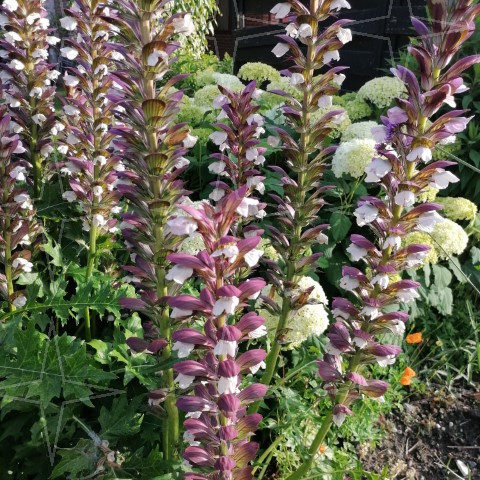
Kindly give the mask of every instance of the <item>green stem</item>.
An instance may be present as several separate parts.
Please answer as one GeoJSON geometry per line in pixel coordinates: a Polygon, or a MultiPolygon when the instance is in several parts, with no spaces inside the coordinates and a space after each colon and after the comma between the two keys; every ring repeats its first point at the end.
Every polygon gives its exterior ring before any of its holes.
{"type": "Polygon", "coordinates": [[[271,461],[275,452],[273,449],[269,454],[267,459],[259,475],[257,480],[262,480],[271,461]]]}
{"type": "MultiPolygon", "coordinates": [[[[90,279],[94,269],[96,262],[97,254],[97,250],[98,228],[92,224],[90,228],[89,250],[87,260],[87,266],[85,278],[86,284],[90,279]]],[[[85,309],[85,338],[88,343],[92,340],[92,325],[94,321],[90,314],[90,310],[88,306],[85,309]]]]}
{"type": "MultiPolygon", "coordinates": [[[[271,457],[266,463],[266,464],[262,469],[262,473],[266,468],[270,462],[271,458],[274,453],[276,448],[279,444],[284,438],[283,435],[279,435],[271,444],[259,458],[257,462],[258,465],[254,468],[253,473],[260,467],[267,457],[271,457]]],[[[258,480],[260,480],[261,476],[260,476],[258,480]]]]}
{"type": "MultiPolygon", "coordinates": [[[[319,430],[308,451],[308,457],[296,471],[289,476],[288,476],[286,480],[297,480],[304,479],[306,475],[311,469],[318,451],[320,447],[323,443],[333,423],[333,408],[337,405],[344,404],[348,397],[351,383],[347,382],[339,392],[330,412],[325,417],[319,430]]],[[[360,357],[361,353],[357,352],[351,360],[347,372],[353,373],[359,369],[360,357]]]]}
{"type": "MultiPolygon", "coordinates": [[[[164,372],[162,379],[162,385],[169,392],[165,401],[166,418],[163,419],[162,444],[164,460],[169,461],[173,459],[175,447],[178,442],[180,430],[179,425],[179,414],[176,405],[174,377],[173,369],[169,369],[164,372]]],[[[165,297],[168,293],[166,278],[166,264],[164,246],[164,226],[166,221],[164,207],[156,207],[152,214],[155,225],[155,243],[154,260],[157,283],[156,291],[159,298],[165,297]]],[[[159,320],[160,335],[167,341],[167,345],[162,352],[162,358],[167,361],[171,356],[171,339],[172,331],[168,307],[163,307],[160,313],[159,320]]],[[[142,42],[144,46],[151,42],[152,29],[150,16],[145,14],[140,22],[142,42]]],[[[155,127],[149,126],[146,132],[150,153],[158,153],[158,141],[155,127]]],[[[145,77],[143,83],[145,99],[152,99],[156,98],[155,80],[145,77]]],[[[157,172],[151,172],[150,177],[150,184],[156,200],[161,198],[161,187],[157,172]]]]}

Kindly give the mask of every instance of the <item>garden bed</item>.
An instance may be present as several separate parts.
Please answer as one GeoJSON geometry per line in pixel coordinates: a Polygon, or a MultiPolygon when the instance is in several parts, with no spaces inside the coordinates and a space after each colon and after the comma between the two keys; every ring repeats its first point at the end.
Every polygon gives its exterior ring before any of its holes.
{"type": "Polygon", "coordinates": [[[480,390],[461,390],[453,392],[437,391],[425,397],[415,397],[403,406],[403,410],[395,410],[388,417],[381,420],[388,434],[385,440],[375,451],[366,453],[358,449],[366,470],[381,472],[385,465],[390,465],[390,479],[431,480],[462,478],[479,478],[480,472],[480,390]],[[462,462],[469,470],[469,476],[462,473],[457,461],[462,462]]]}

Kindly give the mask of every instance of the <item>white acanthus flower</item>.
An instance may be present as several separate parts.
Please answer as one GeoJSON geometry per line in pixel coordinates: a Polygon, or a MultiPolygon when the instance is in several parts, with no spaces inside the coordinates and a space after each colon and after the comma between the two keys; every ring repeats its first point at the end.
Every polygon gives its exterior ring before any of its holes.
{"type": "Polygon", "coordinates": [[[234,315],[235,309],[238,305],[240,301],[238,297],[233,296],[231,297],[222,297],[217,300],[214,305],[212,309],[212,314],[216,316],[220,316],[224,313],[228,315],[234,315]]]}
{"type": "Polygon", "coordinates": [[[287,16],[288,15],[289,15],[291,9],[291,5],[287,2],[283,2],[276,4],[270,11],[270,13],[274,15],[276,20],[281,20],[287,16]]]}
{"type": "Polygon", "coordinates": [[[237,375],[232,377],[220,377],[218,383],[217,387],[219,395],[226,394],[233,394],[238,392],[237,383],[238,383],[238,379],[237,375]]]}
{"type": "Polygon", "coordinates": [[[62,196],[63,199],[70,203],[75,202],[77,199],[75,192],[70,190],[63,193],[62,196]]]}
{"type": "Polygon", "coordinates": [[[427,163],[431,161],[432,159],[432,150],[429,148],[424,146],[420,146],[412,149],[412,151],[407,155],[406,159],[409,161],[417,161],[419,160],[427,163]]]}
{"type": "Polygon", "coordinates": [[[193,219],[186,217],[181,216],[167,221],[167,225],[169,229],[172,234],[180,236],[187,235],[191,235],[198,229],[197,223],[193,219]]]}
{"type": "Polygon", "coordinates": [[[273,54],[278,58],[279,58],[285,55],[289,50],[289,45],[281,42],[277,44],[272,51],[273,54]]]}
{"type": "Polygon", "coordinates": [[[78,51],[74,48],[68,47],[64,47],[60,49],[61,55],[69,60],[74,60],[78,55],[78,51]]]}
{"type": "Polygon", "coordinates": [[[378,210],[375,206],[368,203],[366,203],[358,207],[354,212],[354,214],[357,219],[358,226],[362,226],[366,225],[375,221],[378,216],[378,210]]]}
{"type": "Polygon", "coordinates": [[[349,247],[346,249],[348,253],[350,253],[351,257],[353,261],[359,261],[365,258],[367,254],[367,250],[353,243],[351,243],[349,247]]]}
{"type": "Polygon", "coordinates": [[[170,269],[165,278],[170,281],[173,281],[179,285],[183,285],[186,280],[192,276],[193,272],[192,268],[179,265],[175,265],[170,269]]]}
{"type": "Polygon", "coordinates": [[[194,344],[184,343],[185,342],[175,341],[172,347],[172,351],[176,351],[177,353],[178,358],[184,358],[188,357],[193,350],[195,346],[194,344]]]}
{"type": "Polygon", "coordinates": [[[10,68],[19,71],[23,70],[25,67],[24,63],[16,59],[13,59],[9,64],[10,68]]]}
{"type": "Polygon", "coordinates": [[[11,12],[15,12],[18,8],[18,4],[17,0],[4,0],[3,3],[3,7],[9,11],[11,12]]]}
{"type": "Polygon", "coordinates": [[[19,268],[25,273],[31,273],[33,268],[33,264],[29,261],[21,257],[16,257],[12,262],[12,267],[15,269],[19,268]]]}
{"type": "Polygon", "coordinates": [[[215,346],[213,352],[215,355],[219,356],[224,355],[228,355],[231,357],[235,357],[238,345],[236,341],[219,340],[215,346]]]}
{"type": "Polygon", "coordinates": [[[62,18],[61,17],[60,22],[61,26],[66,30],[71,31],[75,30],[77,27],[77,23],[76,19],[70,16],[66,16],[62,18]]]}
{"type": "Polygon", "coordinates": [[[250,268],[252,268],[258,264],[259,260],[263,254],[264,252],[258,249],[254,249],[245,254],[244,259],[247,264],[250,268]]]}
{"type": "Polygon", "coordinates": [[[14,179],[18,181],[24,181],[26,177],[25,178],[26,169],[25,167],[18,165],[9,172],[9,176],[14,179]]]}
{"type": "Polygon", "coordinates": [[[342,44],[345,44],[352,41],[352,33],[350,29],[340,28],[337,34],[337,37],[342,44]]]}
{"type": "Polygon", "coordinates": [[[311,37],[313,33],[313,31],[311,25],[306,23],[304,23],[299,26],[298,31],[298,35],[300,39],[306,39],[311,37]]]}
{"type": "Polygon", "coordinates": [[[408,207],[412,206],[415,202],[415,195],[412,191],[406,190],[397,193],[394,198],[395,204],[404,207],[408,207]]]}
{"type": "Polygon", "coordinates": [[[179,384],[178,385],[180,389],[184,389],[188,388],[192,384],[195,379],[195,376],[183,375],[185,374],[179,373],[175,379],[175,382],[179,384]]]}
{"type": "Polygon", "coordinates": [[[296,72],[294,74],[293,72],[290,78],[290,83],[295,86],[298,85],[303,84],[305,81],[303,74],[296,72]]]}
{"type": "Polygon", "coordinates": [[[34,123],[40,126],[41,125],[45,122],[47,118],[44,114],[39,113],[37,114],[32,116],[32,121],[33,119],[34,123]]]}
{"type": "Polygon", "coordinates": [[[381,181],[381,179],[391,171],[392,167],[391,163],[388,160],[380,158],[374,158],[370,164],[365,168],[365,172],[367,175],[364,182],[371,183],[376,183],[381,181]]]}

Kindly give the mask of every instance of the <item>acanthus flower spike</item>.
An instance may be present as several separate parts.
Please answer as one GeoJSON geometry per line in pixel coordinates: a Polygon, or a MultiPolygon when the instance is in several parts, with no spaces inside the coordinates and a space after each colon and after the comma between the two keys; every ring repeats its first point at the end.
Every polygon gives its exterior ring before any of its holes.
{"type": "Polygon", "coordinates": [[[205,202],[196,208],[189,206],[183,208],[197,225],[195,232],[200,232],[206,249],[196,255],[172,254],[167,258],[173,266],[171,272],[179,267],[191,269],[188,273],[201,280],[203,286],[199,298],[187,294],[168,298],[169,306],[181,311],[182,320],[191,324],[204,326],[196,328],[180,328],[172,335],[175,341],[173,349],[181,360],[174,365],[178,387],[192,393],[180,397],[177,403],[179,408],[186,412],[184,441],[189,444],[184,453],[184,460],[197,471],[184,475],[185,480],[202,479],[252,479],[252,468],[249,464],[255,457],[258,446],[251,438],[262,417],[257,414],[247,414],[247,406],[263,398],[267,390],[265,385],[252,383],[248,375],[253,375],[265,366],[266,352],[262,349],[251,349],[239,354],[242,344],[265,335],[264,319],[253,311],[245,311],[251,301],[256,299],[265,285],[265,280],[248,277],[255,265],[251,261],[250,253],[255,250],[261,239],[255,235],[244,239],[229,234],[241,217],[238,210],[248,192],[248,188],[244,186],[227,194],[213,207],[205,202]],[[191,355],[198,360],[183,360],[191,355]]]}
{"type": "MultiPolygon", "coordinates": [[[[116,104],[115,111],[117,123],[111,131],[116,137],[115,148],[126,168],[118,183],[118,191],[129,200],[130,212],[124,215],[121,228],[134,265],[127,266],[132,281],[141,297],[139,302],[123,301],[124,305],[139,308],[153,323],[152,331],[144,334],[154,337],[158,335],[167,342],[161,353],[163,361],[171,356],[171,338],[175,320],[171,318],[166,298],[180,289],[177,275],[167,278],[167,255],[177,251],[181,239],[177,236],[197,227],[187,216],[177,218],[172,222],[168,219],[179,209],[175,206],[186,193],[180,177],[188,162],[184,157],[196,141],[185,124],[176,124],[175,120],[183,93],[171,88],[185,76],[175,76],[164,82],[160,82],[170,70],[174,54],[179,47],[173,37],[191,33],[191,17],[187,14],[178,14],[168,17],[164,0],[118,0],[105,18],[117,29],[118,43],[112,45],[117,68],[112,75],[114,87],[107,97],[116,104]]],[[[179,435],[179,417],[175,402],[173,369],[163,371],[160,386],[168,391],[163,400],[165,408],[162,433],[164,460],[172,459],[179,435]]],[[[186,314],[186,309],[174,308],[171,315],[178,319],[186,314]]]]}
{"type": "MultiPolygon", "coordinates": [[[[67,175],[70,189],[63,193],[63,198],[69,202],[78,202],[82,209],[83,229],[89,233],[88,249],[85,280],[89,281],[97,261],[97,241],[100,235],[113,234],[117,232],[115,213],[119,213],[117,185],[118,181],[118,172],[125,169],[118,156],[113,153],[112,142],[114,138],[111,132],[115,104],[110,101],[107,96],[112,87],[113,52],[109,42],[113,27],[102,18],[109,14],[109,8],[93,0],[75,0],[71,8],[65,10],[67,15],[60,20],[62,27],[75,35],[65,40],[65,44],[79,52],[75,60],[76,65],[67,69],[64,76],[66,95],[63,101],[62,123],[65,127],[62,134],[62,144],[66,153],[66,161],[58,164],[61,173],[67,175]]],[[[87,306],[85,310],[85,336],[87,341],[91,341],[91,325],[90,312],[87,306]]]]}
{"type": "Polygon", "coordinates": [[[282,346],[281,339],[292,315],[308,301],[309,291],[299,291],[298,280],[310,271],[320,254],[311,254],[311,246],[328,243],[328,238],[325,233],[329,225],[318,225],[318,215],[325,203],[323,196],[330,187],[319,185],[330,158],[336,148],[332,146],[324,147],[324,143],[336,124],[345,113],[343,109],[331,110],[316,121],[312,115],[320,108],[332,105],[332,97],[338,93],[339,88],[345,77],[342,73],[344,67],[334,66],[334,62],[339,59],[339,50],[351,37],[351,32],[345,27],[349,20],[337,20],[322,31],[321,22],[335,15],[336,11],[345,6],[337,2],[317,0],[311,0],[308,7],[295,0],[289,0],[274,7],[273,12],[278,18],[288,14],[287,34],[279,36],[279,42],[272,53],[280,57],[288,53],[293,63],[292,67],[282,72],[299,91],[302,97],[300,101],[283,91],[272,91],[285,98],[286,103],[283,112],[290,125],[298,134],[298,142],[283,129],[277,129],[282,149],[288,160],[291,171],[287,172],[279,167],[272,167],[281,177],[285,196],[270,195],[276,205],[276,212],[272,218],[275,223],[267,229],[272,243],[282,259],[282,269],[272,268],[269,274],[282,301],[276,308],[280,312],[274,343],[267,359],[267,368],[261,381],[268,385],[273,377],[282,346]],[[305,54],[295,39],[306,46],[305,54]],[[323,73],[316,75],[320,69],[324,69],[323,73]]]}
{"type": "Polygon", "coordinates": [[[50,46],[56,45],[61,40],[54,36],[50,27],[47,10],[43,6],[43,0],[18,0],[14,2],[4,2],[0,9],[6,31],[0,43],[1,48],[7,55],[7,61],[0,64],[0,73],[4,87],[3,96],[21,139],[26,150],[23,155],[33,168],[33,194],[36,198],[40,195],[44,172],[44,162],[53,150],[51,137],[57,134],[60,127],[56,124],[53,100],[55,89],[54,83],[60,74],[48,61],[50,46]]]}
{"type": "MultiPolygon", "coordinates": [[[[214,101],[214,106],[221,109],[216,126],[219,130],[210,135],[211,140],[218,146],[221,152],[211,156],[214,161],[209,167],[212,172],[218,174],[220,178],[225,176],[225,181],[219,180],[212,183],[214,188],[210,195],[212,201],[217,201],[227,194],[243,185],[248,185],[251,194],[256,191],[261,195],[265,192],[264,179],[259,169],[265,162],[264,154],[266,149],[259,146],[260,142],[259,138],[264,132],[264,119],[259,112],[260,106],[253,103],[257,95],[256,82],[251,82],[241,92],[236,93],[219,85],[220,94],[214,101]]],[[[252,212],[254,218],[261,218],[265,215],[261,204],[259,204],[252,195],[249,206],[245,206],[245,216],[252,212]]]]}
{"type": "Polygon", "coordinates": [[[23,307],[27,301],[26,293],[18,287],[15,283],[22,273],[29,273],[33,270],[32,255],[34,242],[41,230],[35,219],[35,210],[27,190],[26,180],[31,165],[21,158],[26,150],[23,146],[20,138],[16,132],[16,124],[8,114],[6,106],[2,105],[0,109],[0,248],[0,261],[3,267],[3,272],[0,272],[0,297],[7,302],[10,311],[23,307]]]}
{"type": "MultiPolygon", "coordinates": [[[[340,287],[349,292],[349,298],[336,298],[333,303],[333,311],[336,321],[330,328],[326,354],[318,363],[320,377],[326,382],[325,388],[332,398],[333,410],[327,414],[319,431],[309,450],[309,458],[287,480],[301,479],[309,471],[316,453],[333,423],[339,426],[352,412],[349,408],[355,401],[363,396],[381,399],[389,386],[383,381],[366,379],[360,372],[366,372],[365,366],[375,363],[383,367],[393,364],[401,351],[401,347],[382,343],[386,333],[393,333],[403,337],[408,316],[406,311],[395,311],[399,304],[406,304],[419,297],[419,282],[400,277],[405,270],[422,264],[431,246],[419,244],[401,245],[406,234],[417,231],[430,232],[441,217],[438,212],[443,206],[427,202],[416,206],[418,196],[433,184],[437,188],[444,188],[458,179],[446,169],[453,163],[445,161],[432,162],[432,150],[466,128],[468,120],[463,110],[453,110],[440,116],[436,113],[446,105],[454,108],[454,95],[465,91],[460,75],[463,70],[480,61],[479,55],[449,67],[449,63],[462,44],[472,33],[475,17],[480,13],[480,9],[469,1],[431,0],[428,4],[431,19],[427,24],[413,18],[413,24],[419,35],[417,44],[409,48],[419,67],[420,81],[412,71],[400,65],[391,71],[405,83],[408,94],[406,99],[397,99],[397,106],[390,109],[382,119],[383,125],[375,129],[377,156],[367,168],[367,181],[380,184],[381,191],[378,197],[366,196],[360,199],[355,215],[359,226],[368,226],[374,237],[372,241],[358,235],[352,235],[349,250],[352,260],[366,262],[365,271],[351,267],[344,267],[340,287]]],[[[405,384],[411,382],[409,377],[404,379],[405,384]]]]}

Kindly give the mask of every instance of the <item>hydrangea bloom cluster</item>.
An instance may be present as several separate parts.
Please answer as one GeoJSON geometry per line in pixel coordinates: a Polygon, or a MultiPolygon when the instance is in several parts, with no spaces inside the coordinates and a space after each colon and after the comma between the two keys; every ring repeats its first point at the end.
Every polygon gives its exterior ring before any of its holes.
{"type": "Polygon", "coordinates": [[[351,140],[358,139],[373,139],[372,129],[378,125],[375,121],[367,121],[361,122],[353,123],[345,129],[342,135],[342,142],[347,142],[351,140]]]}
{"type": "Polygon", "coordinates": [[[0,271],[0,297],[6,300],[11,311],[24,306],[27,300],[25,292],[16,288],[15,282],[22,273],[28,273],[32,271],[31,252],[28,248],[35,239],[39,232],[39,225],[34,221],[35,211],[26,188],[26,181],[30,164],[21,157],[26,151],[16,131],[16,124],[7,113],[7,108],[3,104],[0,108],[0,247],[0,262],[3,267],[3,272],[0,271]]]}
{"type": "Polygon", "coordinates": [[[435,264],[440,260],[448,259],[453,255],[459,255],[463,253],[467,247],[469,238],[467,233],[460,225],[449,219],[444,219],[435,224],[431,233],[417,231],[407,234],[402,241],[402,246],[407,247],[413,244],[420,244],[427,245],[431,248],[423,260],[422,264],[429,263],[435,264]]]}
{"type": "Polygon", "coordinates": [[[271,11],[278,19],[285,18],[289,22],[286,28],[286,34],[279,36],[279,42],[273,50],[274,55],[281,57],[289,54],[294,66],[282,72],[296,92],[294,96],[284,90],[273,90],[285,98],[284,114],[290,127],[298,133],[298,141],[294,140],[284,129],[277,129],[283,151],[291,168],[290,174],[279,167],[271,167],[281,175],[285,196],[272,195],[273,200],[277,203],[275,217],[277,221],[269,229],[271,241],[281,260],[278,264],[269,262],[269,275],[281,300],[280,304],[264,297],[269,307],[278,317],[275,340],[267,360],[267,368],[262,380],[266,385],[272,380],[282,345],[281,339],[292,315],[307,304],[313,288],[301,289],[298,283],[301,277],[306,276],[321,254],[311,254],[313,244],[327,243],[328,239],[324,233],[327,225],[318,225],[318,213],[324,204],[322,195],[329,187],[319,185],[328,160],[335,147],[324,148],[322,144],[332,131],[331,123],[343,115],[343,110],[333,109],[316,119],[312,115],[319,109],[332,107],[333,99],[344,79],[343,67],[332,66],[339,58],[339,49],[352,39],[351,31],[344,27],[349,21],[343,20],[336,21],[321,32],[319,28],[319,23],[334,16],[337,11],[349,3],[335,0],[312,0],[308,8],[295,0],[276,5],[271,11]],[[315,76],[316,72],[327,66],[323,74],[315,76]],[[306,53],[299,46],[297,41],[306,46],[306,53]]]}
{"type": "Polygon", "coordinates": [[[478,210],[477,205],[465,198],[459,197],[436,197],[436,202],[444,206],[442,212],[449,220],[460,221],[464,220],[470,222],[474,220],[478,210]]]}
{"type": "Polygon", "coordinates": [[[347,174],[355,178],[360,178],[365,172],[365,168],[370,164],[371,160],[375,153],[375,142],[373,139],[365,138],[358,138],[341,143],[335,152],[332,162],[332,168],[333,172],[337,178],[347,174]]]}
{"type": "Polygon", "coordinates": [[[391,106],[397,97],[405,97],[406,94],[405,85],[402,79],[394,76],[384,76],[375,78],[365,83],[358,91],[358,98],[362,100],[371,102],[376,107],[383,110],[391,106]]]}
{"type": "Polygon", "coordinates": [[[244,88],[244,85],[237,76],[230,74],[223,73],[217,72],[213,72],[212,77],[213,81],[219,86],[233,90],[238,92],[244,88]]]}
{"type": "Polygon", "coordinates": [[[369,104],[360,98],[357,97],[351,100],[346,101],[344,107],[350,119],[354,122],[361,119],[369,116],[372,114],[372,110],[369,104]]]}
{"type": "Polygon", "coordinates": [[[448,219],[444,219],[437,223],[436,223],[431,234],[435,249],[439,258],[442,259],[447,259],[454,255],[459,255],[464,252],[468,244],[468,235],[462,227],[454,221],[448,219]]]}
{"type": "MultiPolygon", "coordinates": [[[[298,286],[301,291],[311,290],[308,299],[308,303],[293,313],[290,317],[282,336],[282,341],[288,349],[296,348],[310,337],[320,335],[327,329],[329,322],[326,306],[328,302],[325,294],[320,284],[309,276],[304,276],[299,279],[298,286]]],[[[275,335],[278,319],[278,314],[265,309],[259,312],[264,317],[267,330],[271,336],[275,335]]],[[[270,297],[273,293],[273,300],[278,303],[282,301],[272,285],[267,285],[262,291],[263,296],[270,297]]]]}
{"type": "Polygon", "coordinates": [[[266,82],[280,81],[281,77],[280,72],[273,67],[267,64],[259,62],[248,62],[241,66],[238,72],[238,77],[248,82],[252,81],[256,81],[259,86],[266,82]]]}
{"type": "Polygon", "coordinates": [[[254,349],[239,353],[239,345],[265,335],[264,319],[253,311],[246,311],[249,301],[256,299],[265,285],[262,279],[247,277],[259,259],[257,247],[261,237],[254,235],[242,238],[230,235],[238,220],[248,189],[244,186],[222,197],[215,208],[203,201],[198,207],[179,205],[189,215],[183,218],[183,233],[188,236],[197,231],[202,237],[205,249],[196,255],[172,254],[168,257],[173,266],[167,276],[180,285],[193,275],[201,280],[203,287],[199,296],[180,295],[169,298],[169,304],[173,309],[170,316],[180,322],[193,322],[199,328],[181,328],[175,331],[173,349],[182,360],[192,354],[198,359],[178,361],[174,367],[179,388],[192,390],[190,394],[179,398],[177,407],[186,412],[184,441],[189,444],[184,453],[184,459],[199,473],[186,473],[184,479],[189,480],[226,479],[252,479],[252,468],[249,464],[255,457],[258,445],[250,440],[262,417],[257,414],[246,415],[246,405],[262,398],[268,390],[266,386],[254,383],[240,375],[255,374],[264,364],[266,353],[263,349],[254,349]]]}
{"type": "MultiPolygon", "coordinates": [[[[169,358],[172,323],[165,297],[177,288],[173,282],[167,278],[167,255],[176,250],[180,241],[176,234],[183,228],[185,218],[169,222],[176,203],[184,195],[183,183],[179,178],[188,163],[184,156],[196,141],[185,124],[176,124],[175,120],[183,92],[170,90],[184,75],[175,76],[160,85],[160,81],[170,69],[172,55],[180,46],[171,39],[178,34],[189,34],[194,29],[190,15],[179,14],[163,19],[164,1],[156,0],[118,0],[118,12],[110,12],[109,20],[118,27],[122,43],[115,45],[117,59],[117,69],[113,75],[117,89],[108,96],[116,105],[116,114],[119,124],[110,131],[118,137],[115,143],[126,169],[122,176],[123,180],[118,189],[130,201],[131,211],[123,216],[122,231],[134,265],[125,267],[133,276],[133,282],[141,296],[140,302],[126,299],[123,305],[133,308],[140,308],[153,323],[167,343],[162,352],[164,358],[169,358]]],[[[167,460],[171,458],[179,430],[178,414],[173,393],[173,370],[164,371],[162,386],[167,389],[163,435],[164,455],[167,460]]]]}
{"type": "Polygon", "coordinates": [[[442,205],[427,202],[415,206],[417,194],[429,185],[442,189],[459,179],[445,169],[453,163],[445,161],[432,162],[432,149],[440,142],[447,140],[466,128],[469,120],[462,110],[451,110],[441,115],[435,115],[445,104],[453,106],[455,102],[454,95],[466,91],[461,75],[464,70],[480,60],[480,55],[465,58],[452,65],[451,61],[463,43],[474,32],[474,20],[480,9],[469,0],[457,2],[429,0],[428,4],[431,20],[426,24],[417,19],[411,20],[419,35],[418,44],[408,49],[419,65],[420,79],[403,65],[391,70],[407,88],[407,98],[398,98],[396,107],[390,109],[375,132],[377,143],[377,155],[366,169],[366,181],[380,184],[383,194],[378,197],[366,196],[360,199],[355,215],[359,226],[368,226],[373,234],[371,240],[361,235],[352,235],[348,250],[353,261],[364,261],[367,265],[365,272],[357,267],[344,266],[340,287],[348,292],[349,298],[335,298],[332,305],[335,322],[329,329],[327,352],[318,363],[319,373],[333,402],[333,408],[326,417],[310,449],[310,457],[288,480],[301,478],[310,467],[315,453],[332,424],[341,425],[347,416],[353,413],[349,406],[363,395],[380,399],[387,388],[386,382],[368,379],[361,374],[365,366],[374,363],[383,366],[393,364],[401,351],[400,346],[381,343],[385,332],[403,333],[408,316],[407,312],[395,310],[394,306],[410,302],[419,297],[417,282],[405,278],[391,282],[391,276],[421,263],[430,250],[428,245],[412,244],[402,248],[402,238],[412,232],[431,232],[442,219],[438,213],[442,205]],[[427,119],[433,122],[427,128],[427,119]]]}
{"type": "Polygon", "coordinates": [[[56,123],[53,102],[55,91],[53,83],[60,75],[48,61],[50,45],[56,45],[60,40],[52,34],[46,9],[43,7],[44,0],[7,0],[0,7],[0,25],[7,30],[0,42],[2,58],[6,60],[0,64],[0,75],[4,86],[3,97],[9,109],[15,132],[19,135],[26,150],[22,157],[33,166],[34,194],[36,198],[40,193],[43,175],[42,166],[46,157],[53,151],[51,137],[59,132],[59,127],[56,123]]]}
{"type": "MultiPolygon", "coordinates": [[[[248,187],[250,193],[256,191],[262,195],[266,189],[263,183],[264,178],[258,168],[266,162],[264,155],[266,148],[259,146],[259,138],[265,131],[263,127],[264,119],[258,112],[260,107],[252,102],[257,95],[256,82],[252,82],[239,93],[219,86],[220,94],[214,101],[214,106],[221,109],[218,120],[228,122],[214,124],[219,130],[211,134],[210,138],[214,144],[218,146],[220,152],[211,156],[214,161],[208,167],[210,172],[224,178],[228,183],[220,179],[211,184],[214,188],[209,197],[216,202],[232,190],[231,184],[234,190],[243,185],[248,187]]],[[[260,203],[259,200],[249,195],[242,204],[241,210],[243,218],[262,218],[265,214],[263,209],[265,205],[260,203]]]]}

